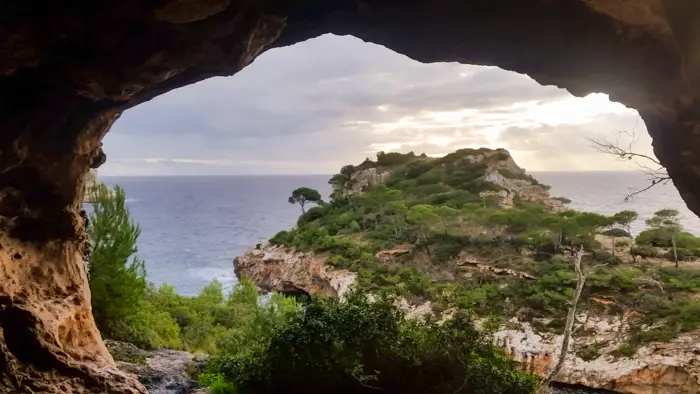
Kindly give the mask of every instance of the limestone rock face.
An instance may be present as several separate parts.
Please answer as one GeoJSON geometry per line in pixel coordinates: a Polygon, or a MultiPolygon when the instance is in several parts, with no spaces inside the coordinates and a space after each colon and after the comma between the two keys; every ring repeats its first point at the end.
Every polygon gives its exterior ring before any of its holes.
{"type": "Polygon", "coordinates": [[[655,152],[691,210],[700,214],[700,46],[698,40],[700,5],[696,0],[516,0],[470,1],[442,0],[289,1],[167,0],[148,2],[133,0],[91,2],[6,1],[0,5],[0,243],[0,361],[0,392],[141,392],[144,387],[104,372],[114,366],[92,321],[89,295],[82,258],[85,241],[79,211],[87,170],[105,162],[99,143],[120,112],[166,92],[214,76],[235,74],[268,48],[292,44],[327,33],[349,34],[387,47],[422,62],[456,62],[499,67],[528,75],[542,84],[559,86],[580,97],[596,91],[639,111],[652,138],[655,152]]]}
{"type": "Polygon", "coordinates": [[[334,185],[334,198],[355,196],[363,194],[373,186],[381,184],[387,181],[391,176],[391,172],[386,170],[380,170],[376,168],[369,168],[357,171],[351,175],[350,180],[341,186],[334,185]]]}
{"type": "Polygon", "coordinates": [[[246,277],[252,280],[257,286],[266,291],[277,291],[285,293],[305,293],[310,295],[321,293],[340,298],[349,290],[356,280],[356,274],[346,270],[334,269],[325,265],[325,257],[316,255],[312,252],[299,252],[265,241],[248,248],[242,256],[235,257],[233,261],[235,274],[239,277],[246,277]]]}
{"type": "MultiPolygon", "coordinates": [[[[698,343],[700,332],[681,336],[668,343],[647,345],[639,349],[633,358],[615,358],[608,354],[624,341],[629,327],[624,317],[589,317],[583,314],[577,318],[585,323],[577,331],[586,333],[576,335],[576,348],[571,352],[557,380],[563,383],[610,390],[630,394],[648,394],[697,393],[700,389],[700,355],[698,355],[698,343]],[[600,347],[600,356],[591,360],[586,361],[574,354],[578,348],[597,343],[600,347]]],[[[508,325],[511,329],[503,328],[495,333],[494,337],[497,344],[524,369],[542,376],[547,373],[554,358],[558,355],[562,339],[561,335],[537,334],[529,324],[520,322],[514,318],[508,325]]]]}
{"type": "Polygon", "coordinates": [[[499,149],[491,151],[486,151],[474,156],[466,156],[471,163],[482,163],[487,164],[488,168],[485,175],[481,178],[485,181],[495,184],[503,188],[501,191],[485,191],[480,193],[481,197],[490,196],[497,196],[502,207],[507,208],[514,206],[514,199],[517,197],[524,201],[536,203],[544,205],[555,211],[564,211],[565,207],[562,201],[551,197],[547,186],[536,183],[534,179],[527,174],[525,170],[518,166],[508,151],[503,149],[499,149]]]}
{"type": "Polygon", "coordinates": [[[92,189],[96,186],[97,182],[97,171],[92,169],[85,175],[85,187],[83,201],[86,202],[90,202],[90,197],[92,189]]]}
{"type": "MultiPolygon", "coordinates": [[[[647,394],[698,393],[700,389],[700,332],[680,336],[668,343],[652,344],[640,348],[633,359],[613,357],[610,353],[626,340],[630,327],[625,316],[590,316],[584,313],[577,316],[577,320],[584,323],[576,327],[574,334],[576,340],[562,371],[556,380],[561,383],[615,391],[630,394],[647,394]],[[587,361],[577,356],[577,351],[589,345],[597,346],[599,354],[587,361]]],[[[252,246],[244,254],[234,259],[234,267],[237,275],[250,277],[261,289],[295,293],[322,294],[340,298],[354,284],[356,277],[354,273],[333,269],[324,265],[325,259],[312,253],[299,252],[265,242],[252,246]]],[[[546,375],[561,346],[562,336],[549,333],[537,333],[531,324],[513,319],[494,333],[493,340],[523,369],[542,376],[546,375]]],[[[527,279],[536,279],[529,274],[509,269],[499,268],[473,261],[461,255],[462,261],[457,265],[466,270],[465,276],[476,273],[500,276],[516,276],[527,279]]],[[[411,305],[406,299],[397,299],[397,305],[406,310],[408,318],[419,318],[433,313],[430,301],[411,305]]],[[[376,258],[385,262],[409,254],[410,250],[400,248],[378,252],[376,258]]],[[[451,313],[449,309],[442,314],[441,320],[450,318],[451,313]]],[[[590,299],[594,302],[607,303],[605,299],[590,299]]]]}

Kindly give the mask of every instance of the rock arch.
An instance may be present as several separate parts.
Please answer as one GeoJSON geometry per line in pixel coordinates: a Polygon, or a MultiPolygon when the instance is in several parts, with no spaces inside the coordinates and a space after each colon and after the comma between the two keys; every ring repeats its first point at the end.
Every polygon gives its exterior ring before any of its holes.
{"type": "Polygon", "coordinates": [[[235,74],[266,49],[290,44],[326,33],[349,34],[383,45],[423,62],[448,61],[495,66],[527,74],[542,84],[555,84],[579,96],[594,92],[609,93],[611,98],[638,110],[653,138],[655,151],[691,210],[700,215],[700,23],[700,3],[695,0],[174,0],[122,0],[51,2],[29,0],[0,3],[0,391],[143,393],[141,385],[117,373],[93,323],[83,263],[83,224],[79,217],[85,172],[104,161],[99,142],[121,111],[163,93],[212,76],[235,74]]]}

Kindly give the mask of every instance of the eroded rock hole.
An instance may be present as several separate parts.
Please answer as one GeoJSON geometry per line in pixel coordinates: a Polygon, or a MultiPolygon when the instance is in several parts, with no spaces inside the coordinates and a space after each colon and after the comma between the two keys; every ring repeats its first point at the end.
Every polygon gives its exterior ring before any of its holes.
{"type": "Polygon", "coordinates": [[[5,297],[0,303],[4,305],[4,309],[0,314],[0,324],[2,327],[6,344],[10,352],[21,362],[35,366],[40,369],[48,370],[56,367],[57,361],[55,357],[41,342],[41,338],[37,333],[38,320],[31,312],[12,304],[9,298],[5,297]]]}

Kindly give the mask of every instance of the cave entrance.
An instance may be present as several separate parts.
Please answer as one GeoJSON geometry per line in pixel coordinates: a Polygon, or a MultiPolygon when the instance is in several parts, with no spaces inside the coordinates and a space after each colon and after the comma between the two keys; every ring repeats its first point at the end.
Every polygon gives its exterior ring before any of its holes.
{"type": "Polygon", "coordinates": [[[289,45],[328,33],[353,36],[388,47],[421,62],[449,62],[495,66],[525,74],[542,84],[559,86],[580,97],[597,92],[609,94],[612,100],[638,110],[652,138],[657,158],[664,164],[689,209],[700,214],[700,142],[695,131],[700,123],[697,43],[700,3],[694,0],[589,0],[409,1],[377,0],[357,1],[251,2],[166,0],[156,2],[110,1],[87,5],[76,2],[70,7],[32,0],[6,3],[0,6],[0,113],[0,158],[1,214],[0,249],[2,314],[25,319],[0,319],[0,391],[144,393],[139,384],[102,367],[113,363],[93,323],[82,257],[85,241],[79,215],[84,178],[88,168],[101,164],[100,141],[121,112],[177,88],[211,77],[236,74],[267,49],[289,45]],[[6,344],[9,333],[32,345],[33,358],[6,344]]]}

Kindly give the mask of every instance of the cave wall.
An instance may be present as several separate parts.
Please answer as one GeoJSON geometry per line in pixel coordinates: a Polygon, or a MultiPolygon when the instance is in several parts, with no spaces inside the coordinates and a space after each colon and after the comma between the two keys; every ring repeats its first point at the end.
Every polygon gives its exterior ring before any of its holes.
{"type": "Polygon", "coordinates": [[[169,91],[215,75],[232,75],[252,62],[263,51],[329,33],[350,34],[385,46],[422,62],[448,61],[495,66],[529,75],[540,83],[559,86],[578,96],[599,91],[639,111],[652,137],[655,151],[691,210],[700,215],[700,103],[697,98],[700,91],[700,3],[696,0],[152,0],[71,0],[60,2],[25,0],[0,4],[0,392],[87,392],[136,393],[145,390],[137,382],[116,372],[93,321],[82,253],[85,249],[84,224],[79,214],[85,172],[105,161],[99,142],[121,111],[169,91]]]}

